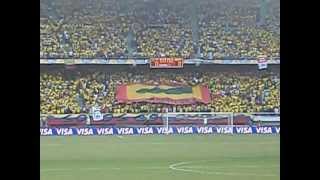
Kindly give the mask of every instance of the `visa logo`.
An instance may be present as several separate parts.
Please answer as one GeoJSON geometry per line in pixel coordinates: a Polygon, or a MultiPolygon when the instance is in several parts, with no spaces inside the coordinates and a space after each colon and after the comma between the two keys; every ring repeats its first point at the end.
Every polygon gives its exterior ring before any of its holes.
{"type": "Polygon", "coordinates": [[[57,135],[67,136],[68,135],[73,135],[73,133],[71,128],[57,128],[56,131],[57,131],[57,135]]]}
{"type": "Polygon", "coordinates": [[[275,130],[276,128],[276,133],[279,134],[280,132],[280,127],[276,127],[275,130]]]}
{"type": "Polygon", "coordinates": [[[50,128],[40,128],[40,135],[45,136],[52,135],[52,129],[50,128]]]}
{"type": "Polygon", "coordinates": [[[272,131],[271,127],[258,127],[256,129],[258,134],[259,133],[266,134],[270,133],[271,135],[272,131]]]}
{"type": "Polygon", "coordinates": [[[113,135],[113,128],[97,128],[97,134],[100,135],[113,135]]]}
{"type": "Polygon", "coordinates": [[[193,133],[193,131],[192,127],[179,127],[181,128],[177,128],[177,132],[180,134],[189,134],[193,133]]]}
{"type": "Polygon", "coordinates": [[[242,134],[252,134],[252,128],[250,127],[236,127],[236,132],[242,134]]]}
{"type": "Polygon", "coordinates": [[[153,129],[150,127],[146,127],[144,128],[137,128],[138,135],[139,134],[153,134],[153,129]]]}
{"type": "Polygon", "coordinates": [[[217,133],[222,134],[232,134],[233,132],[233,131],[232,127],[218,127],[216,128],[217,132],[217,133]]]}
{"type": "Polygon", "coordinates": [[[156,129],[159,135],[160,134],[166,134],[164,133],[172,134],[173,132],[173,131],[172,127],[167,128],[165,127],[160,127],[156,128],[156,129]]]}
{"type": "Polygon", "coordinates": [[[81,128],[77,129],[78,136],[79,135],[86,135],[84,136],[89,135],[93,135],[93,131],[92,128],[81,128]]]}
{"type": "Polygon", "coordinates": [[[197,132],[200,134],[206,134],[213,133],[212,127],[197,127],[197,132]]]}
{"type": "Polygon", "coordinates": [[[118,134],[122,134],[126,135],[133,134],[133,128],[117,128],[118,134]]]}

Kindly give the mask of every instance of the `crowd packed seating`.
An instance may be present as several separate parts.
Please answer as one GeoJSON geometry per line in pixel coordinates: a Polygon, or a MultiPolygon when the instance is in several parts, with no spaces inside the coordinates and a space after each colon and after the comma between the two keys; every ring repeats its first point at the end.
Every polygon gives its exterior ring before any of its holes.
{"type": "Polygon", "coordinates": [[[114,0],[41,0],[40,39],[40,58],[124,58],[129,57],[144,58],[157,57],[161,56],[191,58],[200,50],[200,56],[209,59],[243,59],[255,58],[262,54],[270,57],[280,57],[280,39],[279,33],[280,25],[279,0],[269,0],[264,24],[259,24],[259,0],[200,0],[195,3],[190,0],[132,0],[128,1],[114,0]]]}
{"type": "Polygon", "coordinates": [[[47,72],[45,71],[40,74],[40,87],[41,105],[40,110],[42,114],[70,114],[89,113],[92,106],[100,106],[103,113],[140,113],[163,112],[168,108],[169,112],[270,112],[279,111],[280,107],[280,80],[279,73],[271,71],[264,72],[252,71],[232,71],[218,72],[202,70],[200,71],[175,71],[161,70],[154,72],[149,69],[128,70],[118,70],[113,67],[113,72],[107,70],[92,70],[69,72],[65,72],[58,70],[47,72]],[[159,85],[160,82],[166,84],[199,85],[205,85],[209,87],[212,96],[210,104],[173,105],[152,103],[141,103],[121,104],[116,102],[116,89],[117,85],[131,83],[145,83],[159,85]]]}

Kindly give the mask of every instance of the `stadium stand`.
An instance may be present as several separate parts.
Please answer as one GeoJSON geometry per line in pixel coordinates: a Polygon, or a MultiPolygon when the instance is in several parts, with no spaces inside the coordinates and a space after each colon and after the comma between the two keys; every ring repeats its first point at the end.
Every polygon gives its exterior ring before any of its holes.
{"type": "Polygon", "coordinates": [[[162,0],[158,1],[150,0],[132,0],[124,6],[119,0],[41,0],[40,39],[40,58],[124,58],[131,57],[136,58],[165,57],[176,57],[191,58],[196,55],[206,59],[246,59],[255,58],[262,53],[270,58],[278,58],[280,54],[280,40],[279,36],[280,22],[280,8],[277,0],[269,0],[271,13],[266,13],[265,23],[260,24],[259,9],[259,0],[198,0],[198,9],[190,0],[180,0],[176,1],[162,0]],[[196,9],[200,12],[195,13],[196,9]]]}
{"type": "Polygon", "coordinates": [[[279,164],[280,110],[280,0],[40,0],[40,141],[41,179],[49,180],[126,179],[144,179],[161,180],[166,179],[189,180],[194,179],[209,180],[252,179],[267,180],[280,178],[279,164]]]}
{"type": "Polygon", "coordinates": [[[259,71],[255,68],[245,68],[238,70],[234,67],[226,69],[219,67],[217,71],[212,67],[204,67],[194,68],[194,66],[177,71],[163,70],[151,70],[146,67],[136,67],[134,68],[122,67],[99,66],[100,69],[94,68],[80,68],[75,71],[56,68],[43,68],[40,77],[40,91],[41,101],[40,112],[43,114],[71,114],[88,113],[93,106],[100,106],[103,113],[155,113],[164,112],[168,108],[169,112],[270,112],[279,111],[280,107],[280,76],[279,71],[259,71]],[[190,86],[201,85],[207,86],[210,90],[211,100],[208,104],[196,103],[188,105],[172,105],[160,103],[151,103],[147,102],[133,103],[118,103],[116,97],[116,89],[118,85],[127,84],[133,84],[140,83],[156,85],[163,84],[186,85],[190,86]]]}

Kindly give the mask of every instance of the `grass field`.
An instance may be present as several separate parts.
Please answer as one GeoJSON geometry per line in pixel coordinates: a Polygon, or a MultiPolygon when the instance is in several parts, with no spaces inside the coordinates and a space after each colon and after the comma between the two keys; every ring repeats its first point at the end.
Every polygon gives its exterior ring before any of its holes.
{"type": "Polygon", "coordinates": [[[41,137],[41,180],[140,180],[251,180],[280,180],[280,135],[218,135],[214,136],[186,135],[184,136],[107,136],[75,137],[41,137]]]}

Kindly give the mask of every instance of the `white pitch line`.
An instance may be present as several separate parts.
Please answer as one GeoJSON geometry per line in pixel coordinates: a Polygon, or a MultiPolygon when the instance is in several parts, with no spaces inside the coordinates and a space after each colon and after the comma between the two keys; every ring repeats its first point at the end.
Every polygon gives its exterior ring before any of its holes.
{"type": "MultiPolygon", "coordinates": [[[[112,168],[101,168],[87,167],[89,168],[85,168],[73,169],[67,168],[45,169],[40,169],[41,172],[52,172],[69,171],[92,171],[99,170],[97,171],[102,170],[125,170],[126,168],[110,167],[112,168]]],[[[139,169],[152,170],[167,169],[169,168],[164,166],[162,167],[154,167],[150,166],[152,167],[141,167],[127,168],[129,169],[139,169]]]]}
{"type": "Polygon", "coordinates": [[[236,173],[220,172],[216,172],[218,171],[212,172],[202,171],[191,169],[179,168],[179,166],[188,164],[195,163],[191,161],[188,162],[181,162],[173,164],[170,165],[169,168],[176,171],[189,172],[191,173],[206,174],[225,175],[236,176],[242,175],[245,176],[260,176],[273,177],[278,175],[270,174],[265,174],[247,173],[236,173]]]}
{"type": "Polygon", "coordinates": [[[184,168],[197,169],[209,169],[213,168],[216,169],[216,168],[218,169],[223,168],[221,169],[228,168],[265,168],[263,169],[268,168],[281,167],[278,165],[266,165],[268,166],[264,165],[265,166],[257,165],[237,165],[235,166],[231,165],[227,167],[219,166],[220,167],[215,167],[199,166],[184,166],[180,168],[184,168]]]}
{"type": "Polygon", "coordinates": [[[72,169],[65,168],[55,169],[40,169],[41,172],[52,172],[59,171],[57,172],[64,171],[79,171],[77,170],[84,171],[99,170],[121,170],[121,168],[92,168],[88,167],[90,168],[86,168],[72,169]]]}
{"type": "Polygon", "coordinates": [[[72,171],[72,169],[67,169],[65,168],[61,169],[63,168],[57,169],[41,169],[40,167],[40,171],[43,172],[52,172],[59,171],[57,172],[64,171],[72,171]]]}
{"type": "Polygon", "coordinates": [[[138,169],[153,170],[166,169],[168,169],[168,167],[141,167],[139,168],[138,166],[138,169]]]}
{"type": "Polygon", "coordinates": [[[62,146],[64,144],[41,144],[40,142],[40,146],[62,146]]]}

